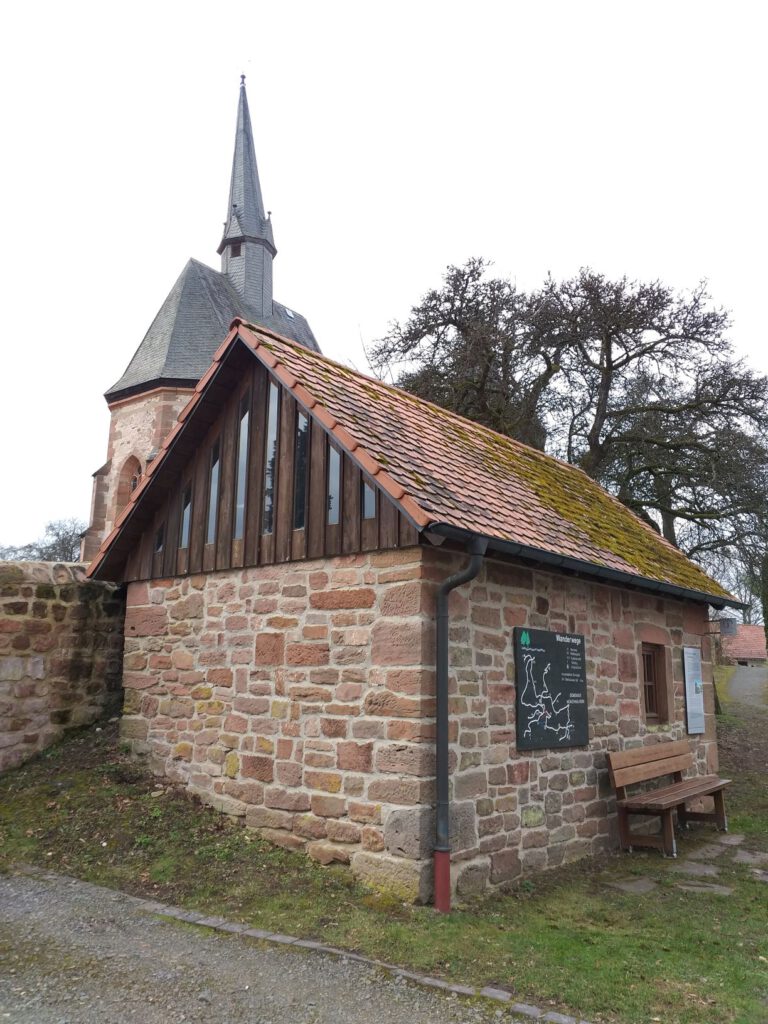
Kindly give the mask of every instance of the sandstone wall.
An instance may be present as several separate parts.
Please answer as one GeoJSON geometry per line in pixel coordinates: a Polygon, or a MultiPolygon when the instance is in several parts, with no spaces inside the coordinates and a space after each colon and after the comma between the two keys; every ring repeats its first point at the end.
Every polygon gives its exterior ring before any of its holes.
{"type": "Polygon", "coordinates": [[[0,563],[0,770],[14,767],[51,744],[67,729],[91,723],[113,702],[119,706],[124,600],[114,585],[84,581],[84,566],[49,563],[5,563],[0,563]]]}
{"type": "MultiPolygon", "coordinates": [[[[458,891],[468,894],[486,886],[567,862],[617,845],[614,801],[605,763],[605,752],[668,739],[688,738],[697,756],[698,770],[701,774],[717,771],[717,757],[710,643],[707,633],[707,609],[703,606],[592,583],[563,575],[529,570],[487,561],[477,579],[451,596],[450,655],[451,715],[457,729],[452,796],[460,805],[471,800],[476,812],[478,844],[455,853],[453,872],[458,891]],[[590,747],[518,752],[516,748],[515,697],[512,633],[516,625],[585,635],[590,747]],[[668,724],[645,726],[639,652],[643,642],[664,645],[673,704],[668,724]],[[706,735],[686,737],[682,646],[701,646],[705,687],[706,735]]],[[[425,550],[425,576],[440,581],[467,561],[425,550]]]]}
{"type": "Polygon", "coordinates": [[[81,557],[86,564],[94,558],[104,537],[109,534],[122,507],[118,507],[118,491],[124,466],[131,457],[136,458],[140,464],[142,473],[146,471],[148,457],[160,448],[161,444],[176,422],[179,413],[191,396],[192,389],[161,388],[115,403],[110,408],[110,423],[106,464],[94,474],[90,523],[83,541],[81,557]]]}
{"type": "Polygon", "coordinates": [[[389,885],[407,896],[427,898],[428,867],[405,856],[392,857],[385,853],[384,821],[393,809],[431,803],[434,787],[433,670],[433,627],[423,608],[422,557],[419,548],[133,584],[128,587],[124,683],[126,692],[123,734],[137,751],[149,753],[154,770],[182,784],[206,801],[264,831],[268,838],[290,848],[304,848],[321,862],[351,862],[361,876],[383,872],[389,885]]]}
{"type": "MultiPolygon", "coordinates": [[[[434,599],[437,582],[466,562],[428,549],[414,549],[130,584],[126,620],[124,737],[150,758],[154,769],[289,848],[303,848],[317,860],[348,862],[361,878],[410,898],[430,897],[434,786],[434,599]]],[[[559,576],[488,562],[477,580],[451,596],[451,744],[454,883],[461,895],[597,851],[615,843],[604,751],[684,734],[681,643],[707,644],[703,609],[559,576]],[[587,637],[590,747],[520,753],[516,752],[512,631],[515,624],[582,633],[587,637]],[[650,730],[643,722],[638,666],[639,645],[644,641],[667,645],[669,672],[674,675],[674,722],[650,730]]],[[[708,736],[695,744],[701,768],[713,769],[716,759],[710,690],[708,686],[708,736]]],[[[710,673],[708,646],[704,647],[705,672],[710,673]]]]}

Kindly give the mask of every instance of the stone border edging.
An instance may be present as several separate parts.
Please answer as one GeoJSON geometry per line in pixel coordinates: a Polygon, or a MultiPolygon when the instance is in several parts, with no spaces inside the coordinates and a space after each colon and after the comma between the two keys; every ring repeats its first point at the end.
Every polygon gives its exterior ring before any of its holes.
{"type": "Polygon", "coordinates": [[[491,986],[477,987],[451,983],[442,979],[409,971],[401,967],[318,942],[260,929],[251,928],[247,925],[228,921],[222,917],[186,910],[156,901],[134,896],[127,893],[29,865],[19,865],[14,869],[16,873],[60,883],[70,882],[99,891],[118,895],[136,907],[149,913],[220,932],[242,935],[261,941],[323,953],[383,970],[395,977],[423,986],[466,997],[482,997],[503,1004],[511,1011],[544,1024],[590,1024],[590,1022],[554,1011],[546,1011],[532,1004],[513,1002],[511,993],[491,986]]]}

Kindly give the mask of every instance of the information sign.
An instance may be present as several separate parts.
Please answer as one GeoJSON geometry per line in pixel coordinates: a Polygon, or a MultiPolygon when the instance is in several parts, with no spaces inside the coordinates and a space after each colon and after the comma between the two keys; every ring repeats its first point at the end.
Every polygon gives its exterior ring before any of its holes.
{"type": "Polygon", "coordinates": [[[521,750],[581,746],[588,744],[588,716],[586,682],[585,637],[579,635],[517,627],[514,634],[516,677],[516,722],[517,748],[521,750]]]}

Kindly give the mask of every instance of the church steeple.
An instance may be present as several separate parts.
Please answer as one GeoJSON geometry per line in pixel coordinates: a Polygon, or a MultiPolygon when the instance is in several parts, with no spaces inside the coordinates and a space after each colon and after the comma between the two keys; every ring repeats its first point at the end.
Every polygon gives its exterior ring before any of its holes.
{"type": "Polygon", "coordinates": [[[223,235],[218,251],[222,258],[222,271],[229,279],[246,302],[259,316],[270,317],[273,313],[272,280],[272,261],[277,252],[274,242],[271,220],[265,213],[258,173],[252,129],[245,86],[245,75],[241,79],[234,153],[227,216],[223,235]]]}

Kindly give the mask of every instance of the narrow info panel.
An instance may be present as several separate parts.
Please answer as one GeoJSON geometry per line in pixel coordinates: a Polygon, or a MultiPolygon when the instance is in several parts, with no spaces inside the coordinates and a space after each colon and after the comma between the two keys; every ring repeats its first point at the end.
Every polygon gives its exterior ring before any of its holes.
{"type": "Polygon", "coordinates": [[[683,662],[685,686],[687,730],[688,734],[703,734],[706,730],[701,650],[697,647],[683,647],[683,662]]]}

